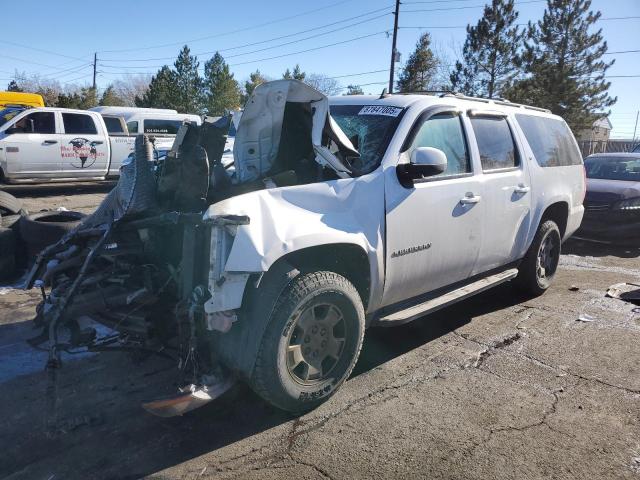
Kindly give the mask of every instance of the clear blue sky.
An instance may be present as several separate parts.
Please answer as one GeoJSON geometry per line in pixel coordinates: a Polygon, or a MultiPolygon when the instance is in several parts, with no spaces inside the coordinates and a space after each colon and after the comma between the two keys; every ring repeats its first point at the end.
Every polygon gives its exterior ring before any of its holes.
{"type": "MultiPolygon", "coordinates": [[[[41,0],[28,2],[28,9],[23,2],[5,2],[2,8],[5,19],[0,47],[0,85],[7,83],[16,69],[57,79],[63,83],[85,84],[91,81],[93,52],[98,51],[98,85],[103,88],[111,81],[122,77],[124,72],[155,72],[160,65],[172,62],[182,45],[187,42],[203,63],[218,49],[225,56],[237,79],[242,81],[257,68],[267,76],[279,77],[285,69],[299,63],[303,70],[340,78],[341,85],[362,84],[366,92],[380,92],[388,78],[387,71],[347,77],[343,75],[388,69],[391,41],[384,32],[392,28],[392,0],[243,1],[219,2],[196,0],[181,2],[158,0],[112,0],[104,4],[75,0],[59,2],[41,0]],[[278,58],[270,58],[340,42],[345,43],[278,58]],[[278,40],[264,41],[285,36],[278,40]]],[[[465,38],[464,25],[477,22],[484,0],[424,0],[418,3],[406,0],[401,8],[398,47],[406,60],[422,30],[430,31],[437,46],[453,61],[465,38]]],[[[619,98],[612,110],[613,135],[619,137],[632,136],[636,112],[640,107],[640,77],[632,78],[612,78],[611,94],[619,98]]],[[[640,50],[640,19],[600,21],[610,51],[640,50]]],[[[604,18],[640,16],[640,0],[593,0],[591,8],[601,10],[604,18]]],[[[608,75],[640,75],[640,53],[610,55],[617,60],[608,75]]],[[[541,18],[546,1],[516,0],[520,23],[541,18]]]]}

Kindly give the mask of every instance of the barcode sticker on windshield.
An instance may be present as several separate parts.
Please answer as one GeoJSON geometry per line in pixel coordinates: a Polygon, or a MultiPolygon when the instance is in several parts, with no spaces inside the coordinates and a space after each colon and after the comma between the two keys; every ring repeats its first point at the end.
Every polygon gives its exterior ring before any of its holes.
{"type": "Polygon", "coordinates": [[[396,117],[399,115],[403,108],[387,106],[365,106],[360,110],[359,115],[378,115],[396,117]]]}

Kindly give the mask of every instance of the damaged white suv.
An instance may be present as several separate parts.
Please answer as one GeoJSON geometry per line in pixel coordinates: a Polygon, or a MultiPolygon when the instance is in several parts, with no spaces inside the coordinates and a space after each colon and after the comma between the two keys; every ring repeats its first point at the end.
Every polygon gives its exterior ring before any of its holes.
{"type": "Polygon", "coordinates": [[[64,325],[71,329],[72,344],[104,349],[114,343],[156,351],[174,351],[184,389],[181,398],[151,402],[146,408],[161,415],[180,414],[215,397],[228,386],[230,377],[244,379],[272,405],[294,412],[310,409],[329,398],[350,374],[358,358],[367,326],[402,324],[511,279],[532,294],[542,294],[555,275],[562,242],[577,229],[582,219],[585,184],[581,157],[571,131],[562,119],[540,108],[452,95],[435,96],[419,95],[349,96],[330,99],[299,81],[281,80],[259,85],[247,103],[236,134],[233,165],[220,163],[228,119],[206,120],[202,127],[184,125],[168,158],[153,174],[142,160],[150,156],[147,138],[139,136],[135,161],[123,167],[120,183],[96,213],[65,239],[41,253],[28,282],[51,290],[39,307],[36,322],[44,327],[40,341],[49,340],[51,369],[58,364],[57,330],[64,325]],[[98,338],[77,319],[87,315],[117,330],[110,338],[98,338]]]}

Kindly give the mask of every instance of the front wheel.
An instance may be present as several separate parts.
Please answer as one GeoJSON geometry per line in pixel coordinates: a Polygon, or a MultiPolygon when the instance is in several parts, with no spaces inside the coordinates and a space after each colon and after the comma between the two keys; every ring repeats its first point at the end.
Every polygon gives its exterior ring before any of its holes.
{"type": "Polygon", "coordinates": [[[546,220],[540,225],[532,243],[519,267],[519,273],[515,280],[516,284],[524,291],[535,296],[539,296],[548,289],[556,273],[561,251],[561,238],[560,231],[556,223],[551,220],[546,220]]]}
{"type": "Polygon", "coordinates": [[[272,313],[259,350],[251,382],[253,389],[269,403],[284,410],[297,413],[312,409],[328,399],[348,377],[356,364],[363,341],[365,321],[363,305],[357,290],[347,279],[333,272],[319,271],[298,275],[281,294],[272,313]]]}

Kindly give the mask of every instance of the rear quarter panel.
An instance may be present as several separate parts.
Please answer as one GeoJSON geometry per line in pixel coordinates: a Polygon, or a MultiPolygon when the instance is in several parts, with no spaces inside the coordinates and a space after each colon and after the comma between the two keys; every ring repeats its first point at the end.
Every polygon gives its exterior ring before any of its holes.
{"type": "Polygon", "coordinates": [[[539,165],[522,131],[518,125],[517,129],[526,163],[530,173],[532,200],[531,210],[532,214],[532,225],[526,243],[527,248],[532,242],[539,224],[546,209],[555,203],[564,202],[568,205],[568,213],[567,226],[563,237],[564,241],[577,230],[581,222],[584,210],[582,205],[584,197],[585,187],[584,168],[582,164],[578,165],[543,167],[539,165]]]}

